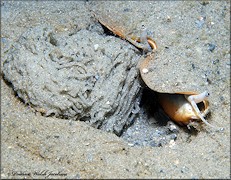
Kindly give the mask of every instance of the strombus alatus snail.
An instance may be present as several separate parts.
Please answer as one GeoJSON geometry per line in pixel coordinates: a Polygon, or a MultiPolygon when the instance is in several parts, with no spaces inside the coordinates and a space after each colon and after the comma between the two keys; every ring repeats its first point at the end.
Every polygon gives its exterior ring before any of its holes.
{"type": "MultiPolygon", "coordinates": [[[[95,15],[96,19],[98,20],[100,24],[108,29],[121,38],[126,40],[132,44],[136,47],[142,50],[146,55],[143,61],[140,62],[139,67],[140,73],[143,80],[148,87],[152,90],[156,92],[158,101],[161,106],[166,114],[175,122],[180,125],[185,125],[189,128],[195,121],[196,123],[199,119],[207,125],[213,128],[217,128],[212,125],[205,120],[206,115],[209,113],[209,103],[208,101],[209,93],[206,91],[199,93],[191,91],[174,92],[159,92],[155,90],[149,82],[150,82],[145,75],[149,70],[149,60],[154,58],[153,54],[157,48],[156,42],[148,35],[147,30],[144,25],[142,26],[140,36],[131,35],[131,33],[128,33],[125,28],[117,27],[114,23],[109,23],[104,19],[100,18],[95,15]]],[[[220,130],[224,128],[220,128],[220,130]]]]}

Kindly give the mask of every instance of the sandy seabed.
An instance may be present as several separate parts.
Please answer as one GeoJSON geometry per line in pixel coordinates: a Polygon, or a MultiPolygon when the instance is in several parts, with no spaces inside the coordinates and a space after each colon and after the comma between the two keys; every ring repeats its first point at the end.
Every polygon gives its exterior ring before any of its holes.
{"type": "MultiPolygon", "coordinates": [[[[186,2],[181,1],[173,2],[156,2],[144,1],[142,7],[133,3],[123,2],[107,7],[111,12],[124,7],[124,11],[137,7],[137,13],[143,14],[133,23],[144,22],[148,25],[154,23],[156,28],[155,36],[160,49],[172,46],[169,57],[173,54],[177,43],[181,47],[188,45],[188,49],[195,47],[199,58],[195,59],[191,52],[182,49],[181,56],[188,57],[197,67],[213,69],[206,74],[211,82],[206,85],[211,95],[210,99],[211,113],[210,122],[215,125],[225,127],[224,132],[215,132],[208,128],[195,135],[191,135],[182,130],[174,143],[161,147],[151,147],[147,146],[133,147],[128,143],[114,134],[96,129],[81,121],[71,121],[50,117],[44,117],[19,100],[9,84],[1,80],[1,179],[44,178],[128,178],[182,178],[205,179],[209,178],[230,179],[230,173],[230,44],[230,2],[226,1],[220,2],[216,1],[186,2]],[[179,31],[188,35],[186,36],[174,34],[170,36],[171,27],[175,27],[179,19],[179,31]],[[202,28],[210,23],[212,27],[208,30],[202,28]],[[145,11],[149,7],[157,7],[152,11],[145,11]],[[216,45],[213,51],[208,44],[216,45]],[[188,23],[180,23],[180,17],[188,23]],[[185,31],[192,28],[192,34],[185,31]],[[210,67],[205,60],[211,60],[210,67]],[[200,17],[206,17],[205,23],[200,17]],[[172,21],[166,25],[171,16],[172,21]],[[195,46],[194,41],[200,45],[195,46]]],[[[1,6],[2,17],[1,22],[1,59],[4,59],[11,44],[18,39],[20,35],[29,28],[45,23],[53,24],[58,30],[64,30],[72,27],[75,18],[83,18],[80,27],[85,28],[88,21],[83,14],[85,10],[76,11],[78,6],[85,7],[85,2],[55,2],[49,1],[37,2],[10,2],[2,1],[1,6]]],[[[92,3],[92,8],[98,4],[92,3]]],[[[1,69],[3,65],[1,60],[1,69]]]]}

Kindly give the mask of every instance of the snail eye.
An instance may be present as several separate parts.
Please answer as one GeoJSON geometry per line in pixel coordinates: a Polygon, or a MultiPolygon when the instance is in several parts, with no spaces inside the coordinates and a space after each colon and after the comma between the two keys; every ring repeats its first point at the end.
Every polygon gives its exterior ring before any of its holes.
{"type": "Polygon", "coordinates": [[[193,111],[191,107],[189,105],[187,108],[187,112],[192,112],[193,111]]]}

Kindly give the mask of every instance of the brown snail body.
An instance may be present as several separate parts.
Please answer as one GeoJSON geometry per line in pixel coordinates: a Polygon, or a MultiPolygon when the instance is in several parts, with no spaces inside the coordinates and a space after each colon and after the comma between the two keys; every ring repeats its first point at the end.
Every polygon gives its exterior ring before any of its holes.
{"type": "MultiPolygon", "coordinates": [[[[201,118],[197,111],[195,111],[193,107],[189,101],[186,99],[191,95],[196,95],[196,93],[192,92],[184,92],[184,94],[180,94],[174,93],[176,94],[164,93],[158,93],[157,98],[158,96],[158,101],[167,115],[174,121],[180,125],[188,125],[192,122],[196,120],[200,120],[201,118]]],[[[202,102],[198,103],[198,108],[203,118],[208,114],[209,110],[209,105],[208,101],[204,99],[202,102]]]]}

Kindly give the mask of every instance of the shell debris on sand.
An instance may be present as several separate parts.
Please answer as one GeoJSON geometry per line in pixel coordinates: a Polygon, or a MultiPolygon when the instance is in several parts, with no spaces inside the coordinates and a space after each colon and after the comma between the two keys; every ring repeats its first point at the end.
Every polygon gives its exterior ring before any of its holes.
{"type": "Polygon", "coordinates": [[[149,71],[147,68],[143,68],[142,71],[144,74],[148,73],[149,71]]]}

